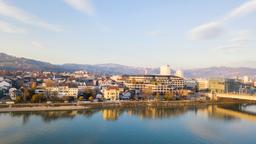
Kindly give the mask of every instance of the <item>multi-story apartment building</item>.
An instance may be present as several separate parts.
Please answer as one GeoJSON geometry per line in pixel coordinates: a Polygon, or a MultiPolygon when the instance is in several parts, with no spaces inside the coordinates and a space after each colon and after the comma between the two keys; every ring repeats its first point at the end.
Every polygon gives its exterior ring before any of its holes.
{"type": "Polygon", "coordinates": [[[77,98],[78,94],[78,88],[70,88],[66,86],[62,86],[60,87],[46,87],[46,92],[55,93],[56,93],[58,97],[70,96],[71,97],[77,98]]]}
{"type": "Polygon", "coordinates": [[[210,87],[209,86],[208,80],[204,79],[197,79],[198,87],[198,89],[199,91],[206,90],[210,87]]]}
{"type": "Polygon", "coordinates": [[[156,75],[124,75],[123,78],[125,82],[125,86],[129,88],[131,90],[139,90],[142,92],[146,89],[151,88],[152,92],[161,93],[165,93],[175,89],[180,89],[184,88],[184,79],[180,77],[169,75],[170,76],[156,75]]]}
{"type": "Polygon", "coordinates": [[[241,87],[242,87],[242,83],[239,81],[235,79],[210,79],[209,82],[209,90],[219,93],[237,93],[239,92],[241,87]]]}

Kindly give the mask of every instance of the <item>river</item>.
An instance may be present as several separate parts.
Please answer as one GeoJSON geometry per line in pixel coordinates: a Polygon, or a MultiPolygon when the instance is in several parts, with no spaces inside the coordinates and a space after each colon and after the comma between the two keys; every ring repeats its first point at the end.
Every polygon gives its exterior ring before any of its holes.
{"type": "Polygon", "coordinates": [[[256,105],[225,105],[214,106],[208,106],[167,108],[163,107],[142,107],[124,108],[120,107],[103,109],[94,109],[78,111],[59,111],[37,112],[16,112],[0,113],[0,144],[62,144],[66,143],[71,144],[75,143],[84,144],[173,144],[177,143],[192,144],[238,144],[255,143],[256,123],[256,105]]]}

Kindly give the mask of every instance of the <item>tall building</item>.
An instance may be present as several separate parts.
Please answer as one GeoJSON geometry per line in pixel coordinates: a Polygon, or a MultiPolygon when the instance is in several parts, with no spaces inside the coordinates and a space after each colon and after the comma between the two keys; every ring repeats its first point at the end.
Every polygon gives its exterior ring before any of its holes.
{"type": "Polygon", "coordinates": [[[209,83],[209,90],[219,93],[237,93],[239,92],[242,85],[241,82],[240,82],[235,79],[210,79],[208,83],[209,83]]]}
{"type": "Polygon", "coordinates": [[[243,76],[243,83],[250,83],[251,81],[250,77],[248,76],[243,76]]]}
{"type": "Polygon", "coordinates": [[[171,75],[171,72],[170,65],[164,65],[160,67],[160,75],[171,75]]]}
{"type": "Polygon", "coordinates": [[[183,71],[179,70],[177,70],[175,75],[182,78],[184,77],[183,71]]]}

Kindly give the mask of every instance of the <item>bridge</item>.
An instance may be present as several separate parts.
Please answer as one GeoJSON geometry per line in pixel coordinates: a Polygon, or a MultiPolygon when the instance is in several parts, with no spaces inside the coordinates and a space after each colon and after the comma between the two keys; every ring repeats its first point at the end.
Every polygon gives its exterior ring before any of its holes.
{"type": "Polygon", "coordinates": [[[244,100],[251,101],[256,101],[256,95],[252,95],[238,94],[222,94],[219,93],[215,94],[207,94],[209,95],[211,99],[217,99],[221,98],[232,99],[244,100]]]}

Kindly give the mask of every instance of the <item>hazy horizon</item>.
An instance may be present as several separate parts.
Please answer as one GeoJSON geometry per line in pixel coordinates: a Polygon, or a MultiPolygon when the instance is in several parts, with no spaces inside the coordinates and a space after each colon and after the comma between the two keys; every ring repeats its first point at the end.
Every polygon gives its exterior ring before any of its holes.
{"type": "MultiPolygon", "coordinates": [[[[127,65],[120,63],[98,63],[94,64],[86,63],[62,63],[58,64],[52,63],[48,61],[43,61],[35,59],[25,57],[21,57],[13,55],[10,55],[6,53],[3,53],[4,54],[18,58],[23,58],[39,61],[49,63],[55,65],[73,64],[78,65],[109,65],[107,64],[111,65],[111,64],[115,65],[119,65],[138,68],[150,68],[154,69],[159,68],[163,65],[161,65],[153,67],[146,66],[140,65],[142,66],[127,65]]],[[[256,68],[256,67],[244,66],[231,66],[219,65],[221,66],[217,66],[201,67],[197,67],[187,68],[175,67],[171,67],[172,70],[182,70],[199,69],[210,68],[217,67],[219,68],[220,67],[237,68],[256,68]]],[[[0,52],[1,55],[2,52],[0,52]]]]}
{"type": "Polygon", "coordinates": [[[0,52],[19,57],[23,57],[42,61],[57,64],[73,63],[78,64],[102,64],[111,63],[139,67],[149,67],[154,68],[166,64],[170,64],[172,68],[181,69],[201,68],[217,66],[242,67],[256,67],[256,60],[254,54],[256,51],[255,37],[254,39],[256,20],[256,0],[237,0],[225,1],[221,0],[209,1],[202,0],[190,1],[180,1],[176,0],[172,1],[160,0],[161,1],[145,0],[137,1],[133,0],[125,1],[110,0],[106,1],[92,0],[45,0],[41,1],[27,0],[0,0],[0,33],[1,41],[0,52]]]}

